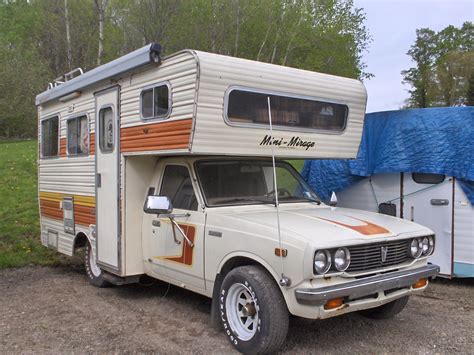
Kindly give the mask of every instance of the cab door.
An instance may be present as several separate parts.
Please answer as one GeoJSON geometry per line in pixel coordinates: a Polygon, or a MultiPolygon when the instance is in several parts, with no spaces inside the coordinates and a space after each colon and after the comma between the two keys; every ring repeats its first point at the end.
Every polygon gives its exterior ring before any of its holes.
{"type": "Polygon", "coordinates": [[[152,272],[175,280],[177,284],[191,285],[201,289],[205,289],[204,276],[203,243],[206,214],[200,210],[193,181],[188,166],[180,162],[161,162],[157,169],[162,172],[161,176],[155,190],[155,195],[165,196],[169,197],[173,205],[173,215],[177,215],[174,219],[178,226],[174,225],[168,217],[148,215],[144,226],[148,231],[148,240],[145,244],[149,250],[144,250],[151,265],[152,272]]]}

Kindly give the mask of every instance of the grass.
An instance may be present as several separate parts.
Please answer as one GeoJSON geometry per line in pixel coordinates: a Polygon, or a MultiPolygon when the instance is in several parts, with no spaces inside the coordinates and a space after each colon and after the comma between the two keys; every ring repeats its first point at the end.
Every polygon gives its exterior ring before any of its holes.
{"type": "Polygon", "coordinates": [[[37,168],[36,164],[37,154],[37,140],[17,141],[0,141],[0,269],[30,265],[56,265],[61,262],[59,255],[43,246],[40,241],[39,216],[37,194],[37,168]]]}

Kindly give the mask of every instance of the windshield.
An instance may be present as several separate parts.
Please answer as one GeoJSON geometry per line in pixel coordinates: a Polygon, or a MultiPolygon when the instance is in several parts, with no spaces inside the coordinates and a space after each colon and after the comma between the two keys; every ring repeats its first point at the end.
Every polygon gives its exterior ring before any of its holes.
{"type": "MultiPolygon", "coordinates": [[[[274,203],[276,195],[274,184],[272,162],[260,160],[249,161],[233,160],[223,160],[221,161],[199,161],[196,166],[197,173],[206,202],[208,206],[221,206],[251,204],[274,203]]],[[[278,192],[278,199],[280,203],[311,201],[319,203],[319,199],[290,164],[283,162],[276,162],[276,169],[278,192]]]]}

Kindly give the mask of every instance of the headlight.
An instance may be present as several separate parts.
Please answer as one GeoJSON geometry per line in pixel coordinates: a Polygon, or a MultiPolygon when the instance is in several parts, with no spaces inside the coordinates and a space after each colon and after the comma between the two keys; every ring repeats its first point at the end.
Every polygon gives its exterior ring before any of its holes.
{"type": "Polygon", "coordinates": [[[410,247],[410,255],[414,258],[419,258],[422,252],[422,241],[423,240],[414,238],[411,242],[410,247]]]}
{"type": "Polygon", "coordinates": [[[435,239],[433,235],[428,237],[428,241],[429,245],[428,250],[426,255],[430,255],[433,254],[435,246],[435,239]]]}
{"type": "Polygon", "coordinates": [[[317,274],[324,274],[330,269],[331,265],[331,256],[328,250],[320,250],[315,253],[314,260],[314,268],[317,274]]]}
{"type": "Polygon", "coordinates": [[[429,249],[429,241],[428,237],[424,237],[423,239],[422,237],[422,253],[425,257],[428,253],[429,249]]]}
{"type": "Polygon", "coordinates": [[[337,271],[345,271],[348,267],[350,263],[350,253],[348,249],[346,248],[338,248],[334,254],[334,265],[337,271]]]}

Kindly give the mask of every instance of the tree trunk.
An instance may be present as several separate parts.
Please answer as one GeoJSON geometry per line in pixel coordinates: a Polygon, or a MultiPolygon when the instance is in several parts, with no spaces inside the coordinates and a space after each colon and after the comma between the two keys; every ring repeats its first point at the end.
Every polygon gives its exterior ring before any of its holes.
{"type": "Polygon", "coordinates": [[[72,53],[71,44],[70,27],[68,9],[68,0],[64,0],[64,10],[66,30],[66,40],[67,60],[67,65],[69,72],[72,68],[72,53]]]}
{"type": "Polygon", "coordinates": [[[101,65],[103,57],[103,53],[104,33],[105,11],[108,3],[108,0],[95,0],[95,3],[97,8],[99,20],[99,38],[98,49],[97,62],[97,66],[101,65]]]}

